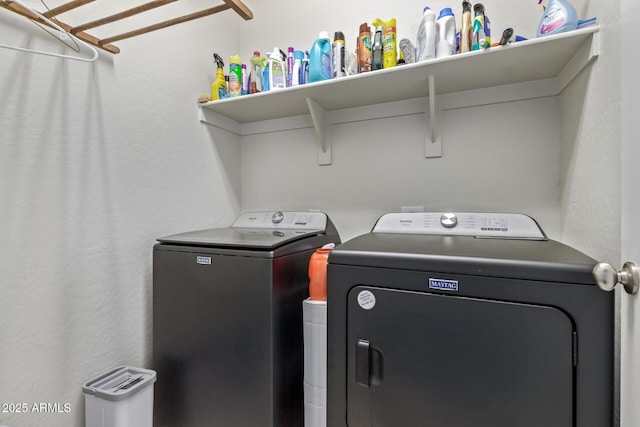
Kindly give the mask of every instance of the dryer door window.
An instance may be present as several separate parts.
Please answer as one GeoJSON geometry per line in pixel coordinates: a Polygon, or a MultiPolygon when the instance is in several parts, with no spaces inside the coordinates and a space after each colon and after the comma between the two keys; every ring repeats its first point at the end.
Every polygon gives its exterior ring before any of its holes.
{"type": "Polygon", "coordinates": [[[551,307],[360,286],[351,290],[348,296],[348,321],[347,418],[349,427],[368,426],[509,427],[566,427],[574,424],[574,351],[575,333],[573,322],[564,312],[551,307]]]}

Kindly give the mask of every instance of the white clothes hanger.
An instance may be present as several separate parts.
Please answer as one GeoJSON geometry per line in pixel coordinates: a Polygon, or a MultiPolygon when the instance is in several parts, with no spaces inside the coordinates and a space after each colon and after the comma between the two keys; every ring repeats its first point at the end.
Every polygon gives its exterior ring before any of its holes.
{"type": "MultiPolygon", "coordinates": [[[[52,29],[57,31],[57,39],[66,46],[80,53],[80,45],[91,51],[92,55],[91,57],[76,56],[56,53],[0,44],[0,48],[4,48],[19,51],[43,55],[87,62],[94,62],[98,57],[98,53],[95,48],[69,33],[57,24],[37,11],[18,0],[0,0],[4,4],[15,4],[34,15],[52,29]],[[69,41],[79,48],[77,50],[68,44],[69,41]]],[[[43,28],[44,28],[34,20],[30,20],[43,28]]]]}

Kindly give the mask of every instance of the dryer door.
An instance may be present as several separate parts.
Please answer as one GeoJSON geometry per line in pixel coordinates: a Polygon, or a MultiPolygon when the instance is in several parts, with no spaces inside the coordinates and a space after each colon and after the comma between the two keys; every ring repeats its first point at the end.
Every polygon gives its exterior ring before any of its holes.
{"type": "Polygon", "coordinates": [[[360,286],[351,290],[348,296],[348,321],[347,418],[349,426],[412,427],[425,425],[443,427],[566,427],[574,424],[574,351],[575,333],[573,323],[564,312],[551,307],[360,286]]]}

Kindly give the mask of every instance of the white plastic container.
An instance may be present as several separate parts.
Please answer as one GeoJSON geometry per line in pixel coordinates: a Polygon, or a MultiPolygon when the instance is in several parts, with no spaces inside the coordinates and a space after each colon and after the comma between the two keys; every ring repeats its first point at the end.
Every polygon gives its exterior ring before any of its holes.
{"type": "Polygon", "coordinates": [[[571,31],[577,29],[578,21],[578,16],[574,7],[567,0],[550,0],[540,21],[537,32],[537,37],[541,37],[571,31]]]}
{"type": "Polygon", "coordinates": [[[153,427],[153,408],[154,384],[156,380],[156,372],[152,370],[122,366],[110,370],[90,380],[82,386],[85,399],[85,427],[153,427]]]}
{"type": "Polygon", "coordinates": [[[320,31],[318,38],[313,44],[309,56],[309,75],[308,82],[316,82],[330,79],[333,77],[331,53],[332,49],[328,31],[320,31]]]}
{"type": "Polygon", "coordinates": [[[287,68],[286,63],[283,58],[279,48],[274,47],[274,50],[270,54],[267,66],[268,70],[269,90],[277,90],[286,88],[287,68]]]}
{"type": "Polygon", "coordinates": [[[429,7],[425,7],[423,11],[423,16],[418,28],[417,41],[417,47],[416,60],[417,62],[435,58],[436,56],[436,40],[435,23],[436,19],[435,14],[429,7]]]}
{"type": "Polygon", "coordinates": [[[436,23],[436,58],[447,57],[455,54],[456,50],[456,35],[455,18],[451,8],[445,8],[440,11],[440,13],[436,23]]]}
{"type": "Polygon", "coordinates": [[[303,303],[304,363],[304,427],[326,427],[327,367],[327,302],[307,299],[303,303]]]}

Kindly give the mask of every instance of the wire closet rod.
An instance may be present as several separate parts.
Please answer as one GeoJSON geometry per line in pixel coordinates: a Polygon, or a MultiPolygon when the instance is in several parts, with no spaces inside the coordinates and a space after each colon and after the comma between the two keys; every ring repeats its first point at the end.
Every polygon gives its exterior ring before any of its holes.
{"type": "Polygon", "coordinates": [[[77,37],[71,34],[43,14],[35,10],[18,0],[2,0],[1,4],[8,4],[15,8],[16,6],[21,9],[20,14],[27,17],[37,25],[41,27],[64,45],[80,53],[80,45],[89,50],[93,54],[89,58],[81,56],[69,55],[14,46],[4,44],[0,44],[0,48],[4,48],[24,52],[42,55],[82,61],[89,62],[95,61],[98,57],[98,53],[96,49],[77,37]],[[57,32],[57,36],[47,30],[43,27],[46,26],[57,32]],[[77,50],[66,42],[72,41],[77,50]]]}
{"type": "Polygon", "coordinates": [[[71,26],[57,19],[58,15],[91,3],[96,0],[72,0],[38,16],[24,10],[14,4],[18,0],[0,0],[0,7],[21,15],[33,20],[42,22],[40,16],[50,19],[56,17],[55,22],[60,27],[77,38],[89,44],[114,54],[120,53],[120,49],[111,42],[129,38],[164,28],[204,17],[231,9],[244,19],[249,20],[253,18],[253,12],[240,0],[222,0],[223,4],[140,28],[123,33],[100,39],[86,32],[86,30],[124,19],[177,1],[179,0],[152,0],[140,5],[117,13],[75,26],[71,26]]]}

